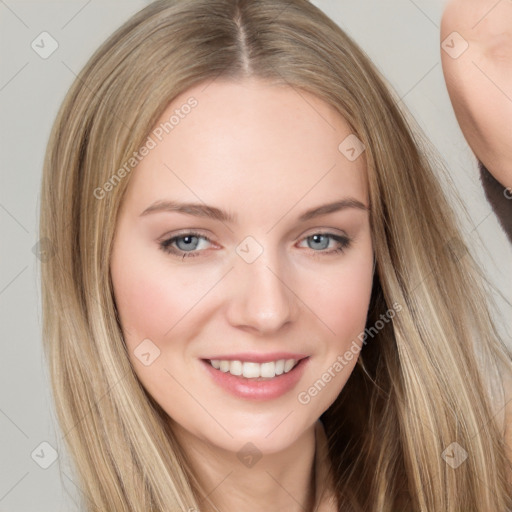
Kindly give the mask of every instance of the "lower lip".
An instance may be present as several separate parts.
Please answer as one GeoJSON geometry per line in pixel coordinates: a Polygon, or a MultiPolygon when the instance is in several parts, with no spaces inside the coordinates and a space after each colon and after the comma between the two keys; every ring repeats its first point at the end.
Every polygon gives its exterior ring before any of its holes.
{"type": "Polygon", "coordinates": [[[309,357],[301,360],[290,372],[282,374],[268,380],[262,380],[248,379],[241,376],[237,376],[215,369],[207,360],[200,360],[215,382],[226,391],[239,398],[254,400],[271,400],[279,397],[293,389],[301,378],[309,361],[309,357]]]}

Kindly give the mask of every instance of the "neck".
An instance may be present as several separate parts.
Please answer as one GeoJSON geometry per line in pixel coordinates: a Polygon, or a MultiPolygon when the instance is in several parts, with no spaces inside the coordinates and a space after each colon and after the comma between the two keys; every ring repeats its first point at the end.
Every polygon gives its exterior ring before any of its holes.
{"type": "Polygon", "coordinates": [[[315,426],[311,427],[290,445],[277,452],[271,453],[264,453],[258,461],[248,467],[239,461],[238,454],[214,445],[208,441],[197,437],[175,423],[173,431],[185,453],[203,490],[214,505],[213,508],[204,497],[199,502],[201,511],[208,512],[234,510],[242,510],[246,512],[303,512],[313,510],[315,499],[315,426]]]}

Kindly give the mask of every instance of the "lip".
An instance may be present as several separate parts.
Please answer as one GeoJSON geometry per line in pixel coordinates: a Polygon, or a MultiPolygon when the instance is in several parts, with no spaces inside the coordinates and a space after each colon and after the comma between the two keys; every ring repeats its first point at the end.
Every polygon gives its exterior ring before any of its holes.
{"type": "MultiPolygon", "coordinates": [[[[248,379],[241,376],[232,375],[228,372],[223,372],[214,368],[211,365],[208,360],[202,359],[201,362],[205,369],[216,384],[223,389],[236,397],[248,400],[261,401],[274,399],[279,397],[290,391],[297,385],[303,374],[309,362],[310,357],[303,357],[290,372],[275,377],[267,380],[262,380],[248,379]]],[[[284,357],[277,357],[283,359],[287,359],[284,357]]],[[[291,357],[288,359],[295,359],[291,357]]]]}
{"type": "Polygon", "coordinates": [[[241,353],[226,355],[218,355],[201,358],[205,360],[227,360],[231,361],[235,360],[239,360],[243,362],[253,362],[262,363],[276,361],[282,359],[291,359],[300,360],[309,356],[305,354],[301,354],[284,352],[277,352],[265,354],[252,352],[244,352],[246,353],[241,353]]]}

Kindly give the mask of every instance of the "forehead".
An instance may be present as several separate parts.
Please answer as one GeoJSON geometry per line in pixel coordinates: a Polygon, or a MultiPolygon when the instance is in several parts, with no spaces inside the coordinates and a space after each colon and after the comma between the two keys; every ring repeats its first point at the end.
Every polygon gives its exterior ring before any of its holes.
{"type": "Polygon", "coordinates": [[[133,170],[125,201],[140,214],[151,202],[168,198],[229,205],[231,211],[255,209],[253,213],[263,214],[267,210],[270,217],[300,201],[306,205],[349,195],[367,203],[367,182],[364,152],[355,160],[346,157],[347,137],[355,137],[350,126],[336,110],[316,96],[293,87],[271,85],[259,80],[252,79],[241,81],[216,81],[194,87],[179,96],[167,107],[150,134],[156,145],[133,170]]]}

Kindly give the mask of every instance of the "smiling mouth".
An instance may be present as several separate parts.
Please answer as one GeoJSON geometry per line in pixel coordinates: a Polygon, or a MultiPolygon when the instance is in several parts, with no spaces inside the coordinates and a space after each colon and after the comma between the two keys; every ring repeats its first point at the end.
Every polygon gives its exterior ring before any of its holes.
{"type": "MultiPolygon", "coordinates": [[[[269,362],[274,364],[274,373],[270,372],[272,365],[267,362],[257,366],[269,365],[264,368],[264,374],[269,376],[263,377],[253,369],[252,363],[248,363],[248,376],[244,376],[242,367],[242,374],[238,375],[231,374],[230,371],[222,371],[219,360],[219,367],[217,370],[212,364],[217,364],[216,360],[204,359],[200,360],[206,371],[210,376],[215,384],[237,398],[245,400],[263,401],[276,399],[292,391],[304,374],[308,365],[310,358],[309,356],[287,364],[291,367],[287,372],[283,371],[280,375],[276,374],[275,361],[269,362]]],[[[224,360],[223,369],[226,370],[228,361],[231,369],[232,360],[224,360]]],[[[240,373],[240,367],[235,362],[234,369],[235,373],[240,373]]],[[[278,363],[277,372],[281,371],[281,367],[282,363],[278,363]]]]}
{"type": "Polygon", "coordinates": [[[263,363],[250,362],[237,360],[215,360],[205,359],[203,360],[217,370],[237,377],[252,381],[262,381],[276,379],[287,374],[293,370],[306,357],[301,359],[284,359],[263,363]]]}

